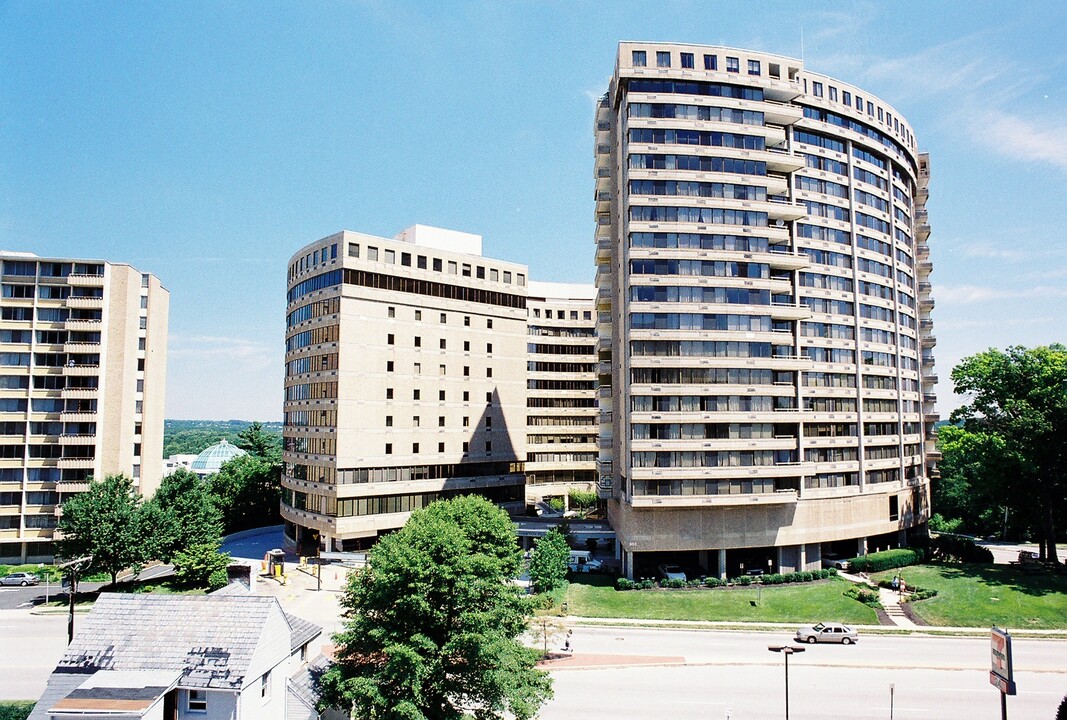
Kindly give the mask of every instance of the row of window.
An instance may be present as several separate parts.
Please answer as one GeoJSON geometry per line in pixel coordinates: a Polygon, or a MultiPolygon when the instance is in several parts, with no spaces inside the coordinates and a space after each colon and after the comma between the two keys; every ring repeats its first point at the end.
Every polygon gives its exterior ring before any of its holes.
{"type": "Polygon", "coordinates": [[[654,368],[631,368],[632,384],[689,384],[694,385],[723,384],[755,386],[760,385],[776,385],[791,384],[795,381],[793,372],[767,369],[745,368],[670,368],[656,367],[654,368]]]}
{"type": "Polygon", "coordinates": [[[759,161],[711,156],[664,154],[634,153],[629,156],[628,164],[631,169],[665,170],[683,170],[687,171],[728,173],[757,176],[767,176],[767,164],[763,161],[759,161]]]}
{"type": "Polygon", "coordinates": [[[96,287],[56,285],[10,284],[4,283],[0,288],[0,292],[3,298],[18,299],[31,299],[36,298],[46,300],[62,300],[70,298],[93,298],[98,299],[103,297],[103,287],[96,287]]]}
{"type": "MultiPolygon", "coordinates": [[[[771,317],[767,316],[720,314],[672,313],[630,313],[630,328],[636,330],[705,330],[768,331],[773,329],[771,317]]],[[[780,329],[787,330],[787,325],[780,329]]]]}
{"type": "MultiPolygon", "coordinates": [[[[526,274],[489,267],[415,254],[403,251],[399,251],[399,263],[397,263],[397,254],[396,250],[385,248],[379,255],[379,248],[367,245],[363,251],[364,258],[370,261],[378,261],[380,256],[384,264],[398,264],[405,267],[414,267],[425,270],[431,269],[436,272],[444,272],[450,275],[456,275],[512,284],[513,278],[516,285],[526,286],[526,274]]],[[[348,257],[361,258],[361,246],[357,243],[348,243],[348,257]]]]}
{"type": "MultiPolygon", "coordinates": [[[[470,490],[460,489],[408,494],[346,499],[307,494],[297,491],[293,492],[291,506],[296,509],[334,517],[352,517],[407,512],[423,508],[438,500],[447,499],[470,493],[470,490]]],[[[520,484],[495,487],[478,488],[478,493],[493,502],[500,503],[524,500],[524,486],[520,484]]]]}
{"type": "MultiPolygon", "coordinates": [[[[102,318],[102,309],[96,308],[81,308],[49,307],[41,306],[36,309],[37,321],[43,323],[53,323],[71,320],[83,322],[100,322],[102,318]]],[[[0,309],[0,319],[7,321],[33,322],[34,308],[30,306],[7,306],[0,309]]]]}
{"type": "Polygon", "coordinates": [[[60,262],[21,260],[3,260],[3,274],[26,277],[32,277],[38,275],[38,267],[41,278],[64,278],[70,275],[103,277],[104,273],[104,265],[99,263],[78,263],[60,262]]]}
{"type": "Polygon", "coordinates": [[[765,201],[767,197],[766,187],[710,182],[671,180],[630,180],[629,193],[636,195],[713,198],[758,201],[765,201]]]}
{"type": "MultiPolygon", "coordinates": [[[[875,141],[883,146],[902,160],[913,166],[913,161],[904,146],[888,135],[869,125],[852,118],[818,108],[807,106],[803,106],[804,117],[851,130],[875,141]]],[[[868,100],[867,104],[868,114],[873,115],[874,105],[868,100]]],[[[883,112],[882,108],[877,108],[877,114],[881,122],[883,112]]],[[[857,104],[862,106],[862,99],[857,96],[857,104]]],[[[892,122],[897,122],[897,129],[901,128],[895,118],[892,118],[892,122]]]]}
{"type": "Polygon", "coordinates": [[[778,490],[796,489],[797,480],[793,478],[759,478],[755,479],[733,480],[680,479],[676,480],[633,480],[632,491],[635,496],[732,495],[740,495],[772,493],[778,490]]]}
{"type": "Polygon", "coordinates": [[[633,102],[628,105],[627,109],[629,117],[644,118],[660,118],[727,122],[746,125],[763,126],[765,117],[763,111],[746,110],[731,108],[675,103],[645,103],[633,102]]]}
{"type": "Polygon", "coordinates": [[[629,132],[629,143],[658,144],[669,144],[734,148],[748,150],[766,150],[766,141],[763,136],[747,135],[737,133],[668,128],[631,128],[629,132]]]}
{"type": "MultiPolygon", "coordinates": [[[[672,51],[655,51],[656,67],[663,68],[671,68],[672,51]]],[[[631,57],[631,63],[633,67],[647,67],[648,56],[645,50],[633,50],[631,57]]],[[[680,52],[678,61],[681,68],[686,69],[695,69],[695,54],[690,52],[680,52]]],[[[740,58],[735,56],[725,56],[725,68],[727,72],[740,73],[740,58]]],[[[703,54],[703,66],[705,70],[718,70],[718,56],[714,54],[703,54]]],[[[761,64],[760,60],[748,59],[747,64],[747,71],[749,76],[761,76],[761,64]]]]}
{"type": "Polygon", "coordinates": [[[796,450],[755,450],[753,451],[636,451],[631,453],[631,464],[633,468],[710,468],[771,466],[796,462],[796,450]]]}

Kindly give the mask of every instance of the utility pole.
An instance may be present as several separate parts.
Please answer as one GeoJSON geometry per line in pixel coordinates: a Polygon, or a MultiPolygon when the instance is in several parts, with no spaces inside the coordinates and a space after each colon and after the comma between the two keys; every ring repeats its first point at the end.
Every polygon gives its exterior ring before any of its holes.
{"type": "Polygon", "coordinates": [[[69,576],[69,587],[68,591],[69,601],[68,634],[68,645],[73,641],[74,633],[75,598],[76,598],[78,577],[79,573],[92,562],[93,556],[90,555],[63,563],[57,566],[62,570],[66,570],[69,576]]]}

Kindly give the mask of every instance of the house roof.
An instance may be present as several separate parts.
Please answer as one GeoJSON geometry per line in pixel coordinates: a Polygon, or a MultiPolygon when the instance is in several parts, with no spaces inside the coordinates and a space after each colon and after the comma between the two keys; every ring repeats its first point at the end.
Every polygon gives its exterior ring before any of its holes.
{"type": "Polygon", "coordinates": [[[105,713],[112,717],[142,717],[176,685],[182,675],[180,671],[141,670],[125,671],[100,671],[90,676],[76,688],[51,705],[50,712],[85,714],[105,713]]]}
{"type": "MultiPolygon", "coordinates": [[[[105,593],[100,596],[55,670],[57,674],[92,673],[101,670],[178,670],[182,672],[181,687],[241,689],[268,618],[281,609],[276,598],[250,595],[188,596],[105,593]]],[[[290,645],[298,637],[306,643],[322,632],[319,626],[285,615],[291,631],[290,645]]]]}

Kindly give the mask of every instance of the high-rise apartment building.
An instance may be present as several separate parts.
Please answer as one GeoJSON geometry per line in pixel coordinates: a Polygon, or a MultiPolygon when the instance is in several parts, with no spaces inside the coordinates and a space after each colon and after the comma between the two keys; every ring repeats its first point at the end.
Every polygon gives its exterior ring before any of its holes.
{"type": "Polygon", "coordinates": [[[527,393],[526,484],[527,502],[534,502],[550,497],[567,497],[570,490],[595,491],[598,444],[598,407],[596,393],[597,340],[594,313],[595,288],[591,286],[540,282],[530,282],[527,311],[528,347],[526,382],[527,393]]]}
{"type": "Polygon", "coordinates": [[[132,478],[142,494],[151,495],[161,480],[169,293],[154,276],[125,265],[98,260],[42,258],[26,253],[2,252],[2,297],[0,301],[0,563],[37,562],[51,560],[58,507],[74,493],[86,490],[89,479],[122,473],[132,478]]]}
{"type": "Polygon", "coordinates": [[[599,473],[625,572],[644,574],[669,558],[717,574],[819,567],[824,553],[847,555],[906,542],[906,531],[927,522],[933,423],[932,331],[926,211],[928,158],[918,152],[913,130],[897,110],[861,88],[806,70],[800,60],[724,47],[621,42],[613,78],[596,116],[596,236],[602,437],[599,473]]]}
{"type": "Polygon", "coordinates": [[[527,317],[527,271],[525,266],[481,257],[481,236],[417,225],[390,239],[344,231],[306,246],[290,260],[288,272],[283,490],[282,512],[289,540],[306,549],[348,550],[366,547],[382,532],[401,527],[411,512],[441,497],[477,492],[503,504],[523,505],[526,416],[527,317]]]}

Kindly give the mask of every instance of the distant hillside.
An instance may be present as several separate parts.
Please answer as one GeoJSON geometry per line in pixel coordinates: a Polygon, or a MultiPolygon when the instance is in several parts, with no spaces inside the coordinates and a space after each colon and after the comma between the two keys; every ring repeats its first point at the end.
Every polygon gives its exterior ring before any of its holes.
{"type": "MultiPolygon", "coordinates": [[[[179,454],[197,454],[207,447],[224,439],[231,443],[237,444],[239,433],[251,425],[251,421],[237,420],[220,421],[204,420],[164,420],[164,436],[163,457],[179,454]]],[[[266,433],[275,438],[279,449],[281,445],[282,422],[263,422],[262,425],[266,433]]]]}

